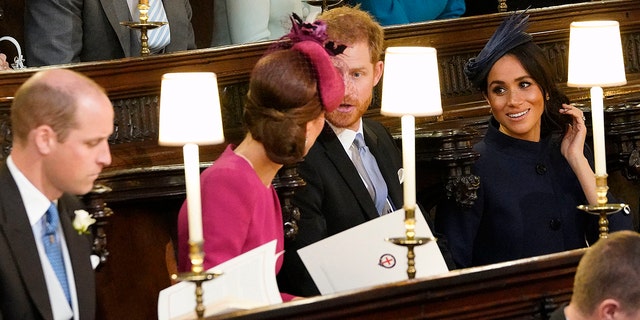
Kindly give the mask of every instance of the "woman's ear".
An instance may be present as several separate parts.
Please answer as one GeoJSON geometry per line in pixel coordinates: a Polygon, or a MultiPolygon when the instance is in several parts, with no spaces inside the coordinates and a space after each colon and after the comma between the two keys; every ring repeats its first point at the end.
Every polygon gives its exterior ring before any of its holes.
{"type": "Polygon", "coordinates": [[[489,112],[492,113],[492,108],[490,102],[488,98],[488,95],[483,91],[482,93],[483,97],[487,103],[490,107],[489,112]]]}

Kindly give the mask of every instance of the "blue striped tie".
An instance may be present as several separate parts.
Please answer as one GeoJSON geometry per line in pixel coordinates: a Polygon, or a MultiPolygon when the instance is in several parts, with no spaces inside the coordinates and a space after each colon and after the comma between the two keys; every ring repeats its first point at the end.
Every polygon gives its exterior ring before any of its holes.
{"type": "Polygon", "coordinates": [[[70,299],[70,295],[66,272],[59,236],[56,231],[59,223],[59,215],[56,206],[52,202],[44,217],[44,228],[43,243],[46,254],[57,277],[62,287],[68,302],[71,306],[70,299]]]}
{"type": "Polygon", "coordinates": [[[354,154],[354,164],[362,177],[366,181],[367,187],[371,196],[374,201],[378,213],[382,215],[388,213],[387,202],[387,197],[388,191],[386,183],[378,167],[375,157],[371,153],[365,143],[361,133],[357,133],[356,137],[353,143],[358,152],[354,154]]]}
{"type": "MultiPolygon", "coordinates": [[[[156,53],[160,51],[170,43],[170,32],[169,25],[168,24],[148,31],[148,41],[149,49],[152,53],[156,53]]],[[[168,22],[164,8],[162,0],[150,0],[149,3],[148,22],[168,22]]]]}

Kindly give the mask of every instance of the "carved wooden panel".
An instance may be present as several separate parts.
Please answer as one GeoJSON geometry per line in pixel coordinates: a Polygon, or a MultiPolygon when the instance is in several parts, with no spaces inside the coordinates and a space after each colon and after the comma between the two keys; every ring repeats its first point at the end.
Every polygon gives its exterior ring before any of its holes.
{"type": "Polygon", "coordinates": [[[10,118],[10,114],[8,109],[0,109],[0,162],[4,161],[9,153],[10,153],[12,141],[11,137],[10,118]]]}

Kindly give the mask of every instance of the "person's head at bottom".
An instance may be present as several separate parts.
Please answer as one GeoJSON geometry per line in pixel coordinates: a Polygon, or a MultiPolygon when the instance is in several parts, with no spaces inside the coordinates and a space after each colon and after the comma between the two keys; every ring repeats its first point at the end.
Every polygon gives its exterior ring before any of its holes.
{"type": "Polygon", "coordinates": [[[593,246],[588,249],[580,261],[576,272],[572,297],[570,303],[564,310],[566,318],[571,320],[594,319],[640,319],[640,234],[633,231],[620,231],[609,234],[608,238],[599,239],[593,246]]]}

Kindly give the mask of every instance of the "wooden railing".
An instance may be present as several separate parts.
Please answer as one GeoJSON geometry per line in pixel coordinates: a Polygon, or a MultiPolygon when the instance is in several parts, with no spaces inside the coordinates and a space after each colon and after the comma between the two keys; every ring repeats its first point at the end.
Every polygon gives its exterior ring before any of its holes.
{"type": "MultiPolygon", "coordinates": [[[[238,143],[242,137],[242,102],[251,68],[268,47],[269,42],[205,49],[140,58],[57,66],[84,73],[105,87],[115,109],[115,133],[110,139],[113,162],[97,180],[113,190],[100,196],[113,212],[104,228],[109,255],[107,263],[96,272],[99,289],[99,319],[151,319],[156,317],[156,301],[158,292],[172,283],[168,275],[175,270],[173,245],[175,241],[176,215],[184,197],[184,181],[182,149],[157,146],[160,79],[165,72],[210,71],[218,75],[225,135],[228,143],[238,143]]],[[[464,62],[479,51],[506,14],[491,15],[421,23],[386,29],[386,46],[419,45],[435,47],[438,51],[444,115],[417,119],[418,154],[419,200],[424,204],[434,199],[433,186],[446,183],[439,165],[452,172],[463,172],[475,155],[467,154],[464,162],[451,166],[447,159],[454,159],[457,146],[468,146],[478,138],[489,114],[488,107],[480,94],[474,90],[462,74],[464,62]],[[456,137],[453,142],[446,135],[456,137]]],[[[409,310],[407,314],[454,315],[458,312],[474,314],[473,305],[450,303],[455,295],[472,297],[480,289],[482,281],[494,281],[495,297],[488,291],[484,292],[485,305],[491,307],[490,300],[516,299],[507,304],[517,305],[518,286],[509,286],[509,281],[518,281],[523,287],[527,277],[537,273],[527,287],[533,298],[524,306],[536,305],[551,291],[553,297],[566,297],[570,289],[570,267],[559,267],[563,272],[545,267],[550,258],[454,273],[435,279],[403,283],[346,295],[316,298],[290,304],[281,310],[267,311],[266,316],[279,312],[285,317],[303,314],[330,315],[329,308],[346,308],[345,316],[355,316],[376,310],[384,312],[385,300],[376,298],[392,294],[390,310],[409,310]],[[544,285],[557,287],[549,292],[539,280],[544,272],[561,272],[564,280],[544,285]],[[399,297],[404,290],[417,296],[399,297]],[[452,285],[457,292],[445,290],[452,285]],[[363,298],[368,304],[358,303],[363,298]]],[[[614,106],[621,102],[640,101],[640,4],[638,0],[611,0],[542,9],[530,10],[531,24],[529,31],[549,56],[556,68],[556,78],[562,87],[566,78],[566,62],[570,21],[592,19],[612,19],[620,21],[628,85],[606,89],[606,106],[614,106]]],[[[610,190],[626,203],[631,204],[633,214],[637,217],[639,188],[632,174],[621,174],[626,166],[631,173],[638,172],[637,156],[640,143],[639,126],[635,124],[638,107],[617,108],[606,115],[610,128],[607,138],[609,164],[615,164],[609,175],[610,190]]],[[[17,88],[35,72],[49,67],[0,73],[0,162],[8,155],[11,146],[10,103],[17,88]]],[[[365,116],[379,120],[395,134],[399,134],[399,120],[379,115],[379,87],[373,105],[365,116]]],[[[222,145],[201,148],[202,168],[207,166],[224,150],[222,145]]],[[[565,88],[573,101],[587,101],[588,89],[565,88]]],[[[560,255],[560,264],[568,259],[575,265],[577,258],[560,255]]],[[[506,304],[496,311],[510,315],[506,304]]]]}
{"type": "Polygon", "coordinates": [[[449,319],[453,320],[506,319],[548,319],[549,314],[559,306],[570,299],[576,267],[584,251],[584,249],[481,267],[466,269],[428,278],[410,280],[354,291],[319,297],[300,300],[273,306],[209,317],[211,319],[388,319],[449,319]]]}

